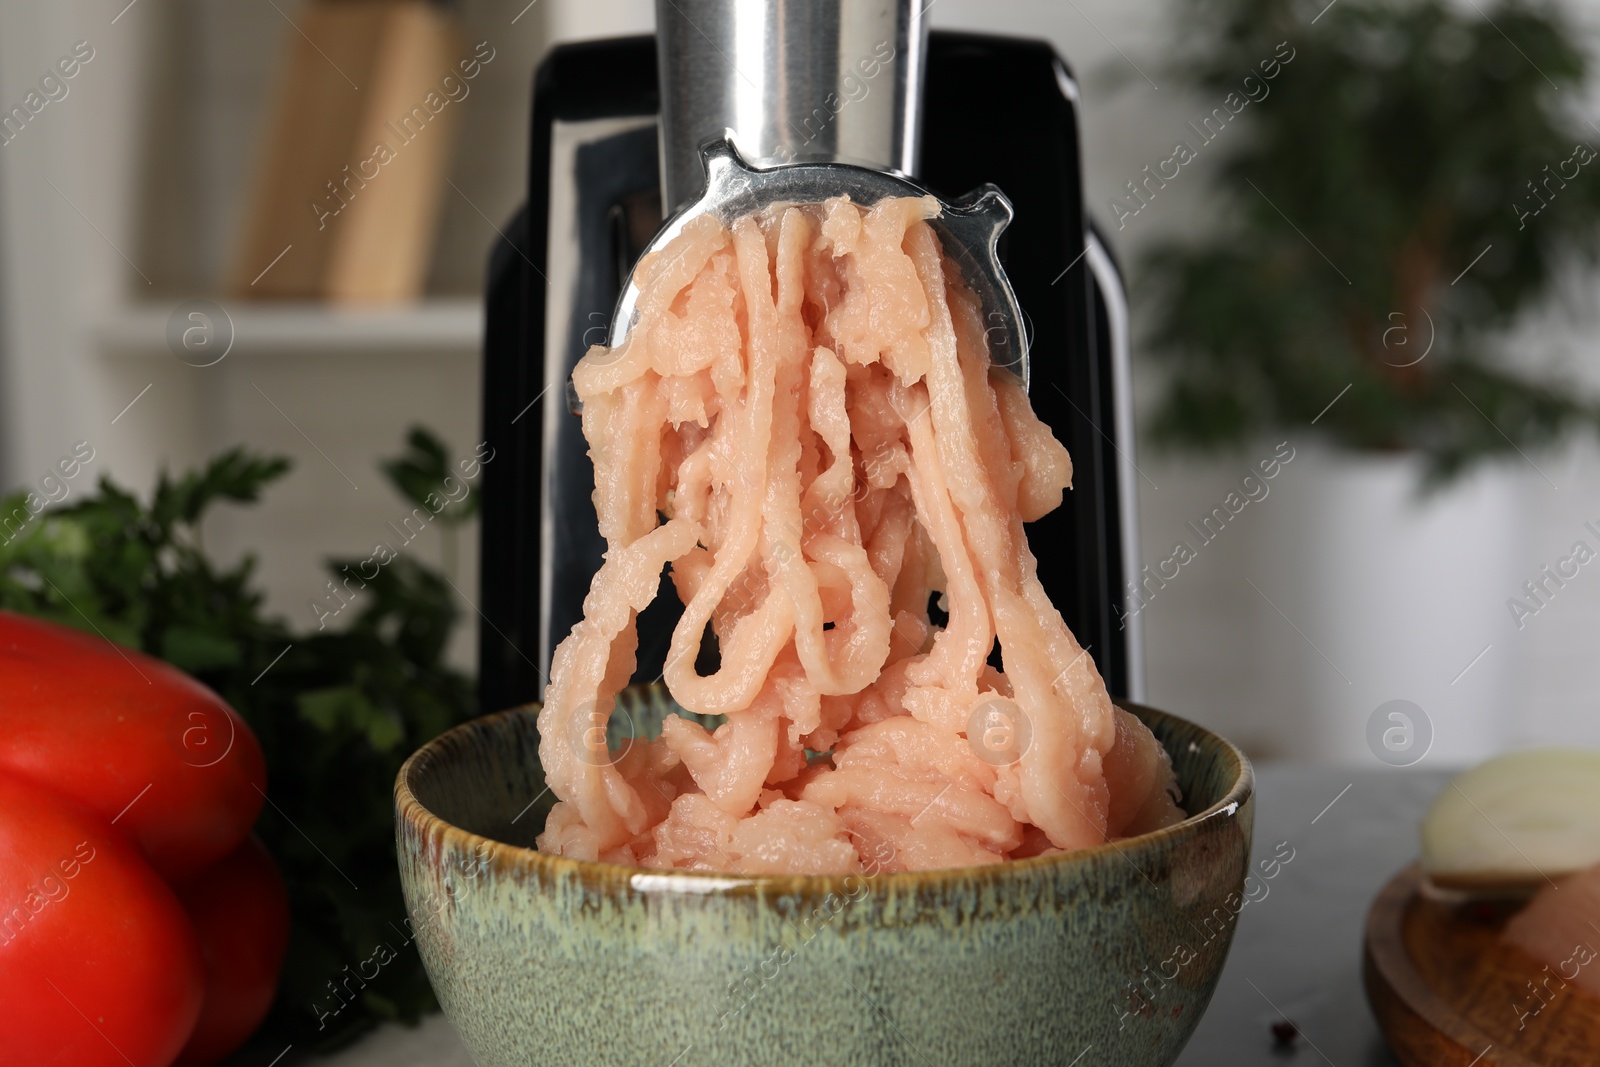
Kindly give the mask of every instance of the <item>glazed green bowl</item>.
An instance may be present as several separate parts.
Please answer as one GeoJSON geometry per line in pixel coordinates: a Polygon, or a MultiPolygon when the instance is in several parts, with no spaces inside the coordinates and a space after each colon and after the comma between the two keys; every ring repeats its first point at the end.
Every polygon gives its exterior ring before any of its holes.
{"type": "MultiPolygon", "coordinates": [[[[1213,993],[1242,903],[1253,820],[1253,774],[1240,750],[1206,730],[1161,712],[1128,704],[1170,752],[1190,817],[1174,827],[1090,849],[978,868],[846,876],[754,876],[658,871],[552,857],[533,850],[552,800],[542,787],[534,706],[491,715],[457,727],[417,751],[401,769],[396,786],[398,858],[416,943],[444,1010],[480,1067],[783,1065],[963,1067],[967,1065],[1165,1065],[1175,1061],[1213,993]]],[[[625,693],[632,711],[661,714],[665,691],[656,688],[625,693]]]]}

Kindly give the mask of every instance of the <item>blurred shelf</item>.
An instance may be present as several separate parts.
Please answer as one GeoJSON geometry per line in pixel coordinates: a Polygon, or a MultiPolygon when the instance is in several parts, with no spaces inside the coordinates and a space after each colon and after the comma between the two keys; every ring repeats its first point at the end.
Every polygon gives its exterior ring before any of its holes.
{"type": "MultiPolygon", "coordinates": [[[[479,352],[483,334],[483,302],[476,298],[442,298],[397,307],[341,308],[312,303],[267,303],[221,300],[213,302],[223,307],[234,328],[234,344],[228,355],[363,354],[395,353],[455,355],[479,352]]],[[[171,355],[167,339],[168,320],[184,301],[167,304],[130,305],[103,318],[96,332],[102,351],[117,356],[171,355]]]]}

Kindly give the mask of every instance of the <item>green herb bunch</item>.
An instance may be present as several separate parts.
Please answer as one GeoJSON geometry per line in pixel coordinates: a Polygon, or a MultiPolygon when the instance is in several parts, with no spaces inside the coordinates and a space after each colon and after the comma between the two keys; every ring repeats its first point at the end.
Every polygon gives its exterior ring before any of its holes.
{"type": "MultiPolygon", "coordinates": [[[[291,949],[268,1030],[303,1047],[341,1045],[382,1020],[413,1021],[437,1007],[416,951],[408,945],[393,840],[392,788],[400,764],[417,746],[475,713],[474,683],[443,660],[457,613],[450,586],[439,573],[403,554],[365,585],[341,629],[299,631],[264,613],[251,556],[230,568],[217,568],[202,548],[201,523],[217,503],[248,504],[290,468],[290,462],[233,449],[176,480],[162,474],[147,505],[103,478],[95,495],[39,516],[0,550],[0,606],[88,630],[169,661],[205,682],[241,713],[262,743],[269,771],[269,800],[255,829],[284,871],[294,913],[291,949]],[[383,941],[398,951],[375,977],[348,983],[355,1001],[340,1002],[329,987],[346,981],[383,941]]],[[[419,503],[449,475],[444,445],[423,429],[411,431],[407,452],[383,468],[402,495],[419,503]]],[[[460,523],[477,510],[474,494],[436,516],[442,523],[460,523]]],[[[334,560],[327,567],[341,583],[354,561],[334,560]]],[[[11,514],[21,496],[0,505],[0,514],[11,514]]]]}
{"type": "Polygon", "coordinates": [[[1199,240],[1160,243],[1142,263],[1155,297],[1151,341],[1171,374],[1153,429],[1159,442],[1188,446],[1232,446],[1263,432],[1308,424],[1353,450],[1416,451],[1428,458],[1428,479],[1437,484],[1485,457],[1554,443],[1575,430],[1600,427],[1600,404],[1564,382],[1513,372],[1498,336],[1551,295],[1560,273],[1600,259],[1600,131],[1575,114],[1592,70],[1578,31],[1558,8],[1529,0],[1506,0],[1478,12],[1443,0],[1340,0],[1337,6],[1276,0],[1198,0],[1184,6],[1185,40],[1177,66],[1205,103],[1220,102],[1285,41],[1296,57],[1271,84],[1269,96],[1231,124],[1212,151],[1225,153],[1214,184],[1216,214],[1199,240]]]}

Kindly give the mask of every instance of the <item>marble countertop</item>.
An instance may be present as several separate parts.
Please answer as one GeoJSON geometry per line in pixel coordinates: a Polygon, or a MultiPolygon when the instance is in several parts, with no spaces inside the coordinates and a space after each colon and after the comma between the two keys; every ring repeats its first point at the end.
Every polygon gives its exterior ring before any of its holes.
{"type": "Polygon", "coordinates": [[[1415,860],[1418,850],[1417,824],[1450,775],[1440,772],[1376,772],[1268,765],[1257,769],[1259,792],[1254,843],[1256,857],[1272,856],[1278,842],[1289,841],[1295,856],[1268,885],[1268,896],[1242,910],[1230,955],[1212,1003],[1177,1067],[1284,1067],[1319,1064],[1341,1067],[1399,1067],[1384,1043],[1366,1001],[1361,979],[1362,943],[1366,912],[1380,889],[1398,871],[1415,860]],[[1300,1033],[1288,1047],[1275,1044],[1273,1026],[1288,1017],[1300,1033]]]}

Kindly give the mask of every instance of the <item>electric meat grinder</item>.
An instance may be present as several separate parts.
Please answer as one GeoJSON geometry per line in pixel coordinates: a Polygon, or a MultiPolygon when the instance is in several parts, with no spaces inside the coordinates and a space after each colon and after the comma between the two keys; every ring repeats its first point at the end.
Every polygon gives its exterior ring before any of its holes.
{"type": "MultiPolygon", "coordinates": [[[[604,550],[591,497],[593,474],[579,420],[569,410],[567,382],[589,345],[613,340],[613,318],[636,261],[678,210],[694,204],[708,184],[701,149],[722,137],[756,173],[799,165],[842,164],[877,172],[866,184],[911,182],[951,205],[990,184],[1000,191],[1014,216],[995,249],[1021,315],[1020,325],[999,331],[995,363],[1026,364],[1032,406],[1072,454],[1074,482],[1061,507],[1028,527],[1043,587],[1094,660],[1113,695],[1138,701],[1143,696],[1140,621],[1125,612],[1126,585],[1139,571],[1126,299],[1115,261],[1084,215],[1075,79],[1048,43],[1017,38],[925,31],[920,8],[905,0],[817,0],[804,4],[748,0],[658,0],[656,35],[563,45],[551,51],[534,80],[528,198],[491,258],[484,360],[484,432],[498,459],[484,470],[481,555],[480,702],[485,712],[540,699],[553,648],[582,616],[582,601],[604,550]]],[[[640,615],[637,682],[659,678],[680,605],[666,594],[640,615]]]]}

